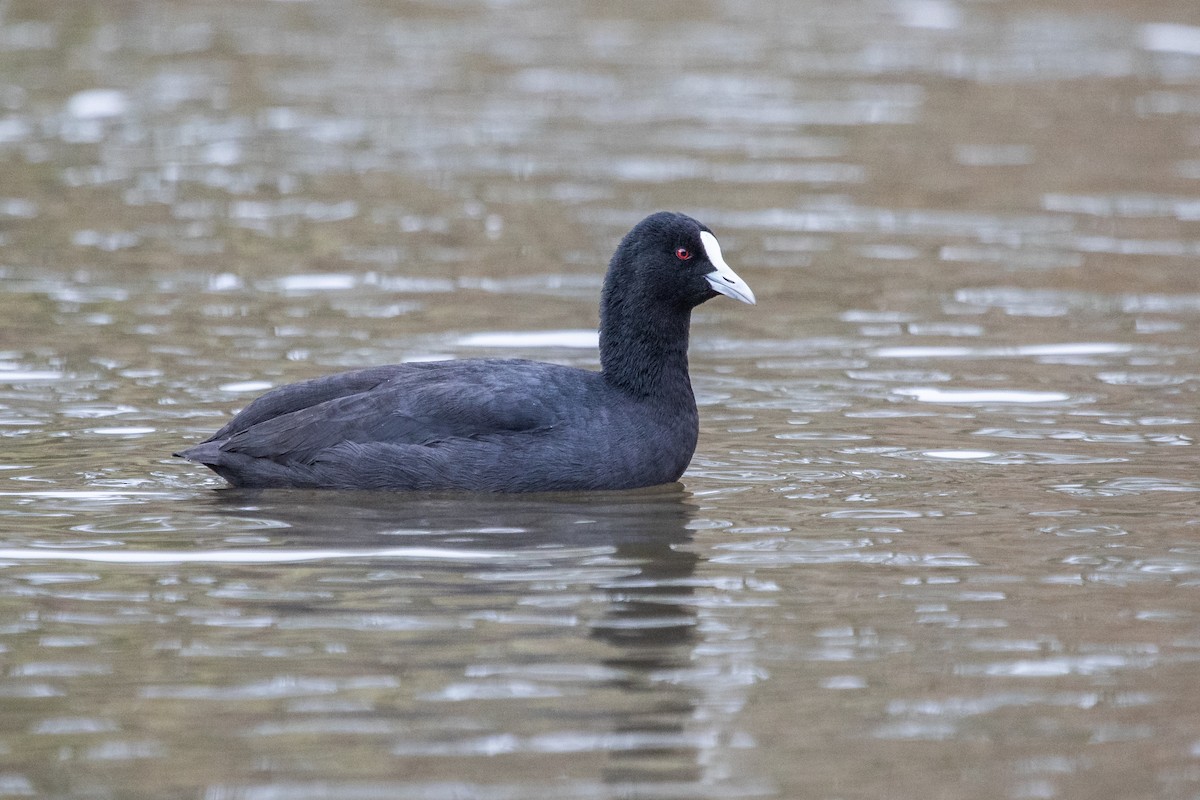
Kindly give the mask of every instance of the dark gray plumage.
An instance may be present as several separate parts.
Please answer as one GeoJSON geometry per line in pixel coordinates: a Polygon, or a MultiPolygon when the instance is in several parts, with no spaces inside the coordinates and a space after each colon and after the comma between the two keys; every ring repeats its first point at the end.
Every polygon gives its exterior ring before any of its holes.
{"type": "Polygon", "coordinates": [[[601,297],[600,372],[525,360],[479,359],[413,363],[362,369],[279,387],[257,398],[208,440],[175,454],[209,467],[235,486],[402,490],[462,490],[500,492],[625,489],[676,481],[690,462],[697,441],[698,417],[686,362],[691,309],[720,293],[753,304],[753,292],[724,262],[715,238],[708,228],[686,215],[662,212],[647,217],[624,237],[610,263],[601,297]]]}

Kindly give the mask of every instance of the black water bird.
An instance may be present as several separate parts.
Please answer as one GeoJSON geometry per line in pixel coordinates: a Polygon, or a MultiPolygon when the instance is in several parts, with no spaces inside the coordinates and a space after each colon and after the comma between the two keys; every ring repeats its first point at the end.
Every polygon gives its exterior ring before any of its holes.
{"type": "Polygon", "coordinates": [[[258,397],[209,439],[175,454],[208,467],[235,486],[395,490],[460,490],[490,492],[629,489],[677,481],[691,460],[698,439],[698,415],[688,370],[687,354],[691,309],[720,294],[751,304],[756,300],[750,288],[724,261],[715,234],[692,217],[662,211],[643,219],[621,241],[606,272],[600,307],[600,372],[521,359],[473,359],[409,363],[356,370],[283,386],[258,397]]]}

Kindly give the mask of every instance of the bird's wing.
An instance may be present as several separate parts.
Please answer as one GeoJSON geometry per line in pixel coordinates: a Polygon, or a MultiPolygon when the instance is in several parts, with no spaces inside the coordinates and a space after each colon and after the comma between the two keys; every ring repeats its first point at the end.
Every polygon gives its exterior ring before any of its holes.
{"type": "Polygon", "coordinates": [[[278,387],[261,395],[243,409],[238,414],[204,442],[212,442],[226,439],[237,433],[274,418],[313,407],[335,399],[357,395],[371,390],[399,374],[412,369],[413,365],[406,364],[372,368],[335,374],[278,387]]]}
{"type": "Polygon", "coordinates": [[[220,450],[283,463],[312,463],[325,450],[345,443],[400,445],[428,445],[452,439],[485,439],[501,435],[550,429],[559,423],[563,397],[538,390],[537,383],[555,383],[553,372],[562,368],[541,369],[541,364],[490,373],[477,362],[460,368],[401,370],[376,383],[360,378],[342,380],[340,393],[334,393],[331,386],[301,386],[287,399],[264,397],[262,408],[248,407],[242,414],[254,414],[220,444],[220,450]],[[269,417],[267,410],[283,410],[269,417]],[[365,387],[355,392],[344,387],[365,387]]]}

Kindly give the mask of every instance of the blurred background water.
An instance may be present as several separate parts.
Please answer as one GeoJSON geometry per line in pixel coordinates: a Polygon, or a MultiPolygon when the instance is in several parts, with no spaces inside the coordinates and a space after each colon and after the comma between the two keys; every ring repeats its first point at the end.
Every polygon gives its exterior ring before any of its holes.
{"type": "Polygon", "coordinates": [[[1200,798],[1200,476],[1195,455],[1200,358],[1200,6],[1192,0],[726,0],[656,3],[513,0],[0,2],[0,798],[456,798],[1200,798]],[[238,492],[169,453],[209,433],[264,388],[337,370],[414,359],[513,354],[593,367],[597,294],[607,256],[632,222],[661,207],[689,212],[716,229],[729,261],[759,294],[755,309],[718,299],[695,314],[692,366],[703,421],[699,451],[682,485],[628,494],[513,498],[238,492]]]}

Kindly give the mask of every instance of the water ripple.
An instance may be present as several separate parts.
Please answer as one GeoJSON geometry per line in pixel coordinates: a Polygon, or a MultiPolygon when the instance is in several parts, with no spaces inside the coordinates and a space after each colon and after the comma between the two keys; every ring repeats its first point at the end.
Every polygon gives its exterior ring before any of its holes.
{"type": "Polygon", "coordinates": [[[1075,496],[1086,497],[1122,497],[1137,496],[1149,493],[1192,493],[1200,491],[1200,487],[1192,483],[1149,477],[1132,476],[1108,480],[1101,480],[1083,483],[1060,484],[1053,487],[1056,491],[1075,496]]]}
{"type": "Polygon", "coordinates": [[[290,563],[353,559],[415,561],[456,561],[467,562],[520,561],[547,559],[572,559],[587,555],[602,555],[611,551],[607,547],[522,550],[484,550],[420,547],[317,549],[285,548],[243,548],[220,550],[71,550],[35,547],[31,548],[0,548],[0,560],[17,561],[83,561],[122,564],[166,564],[199,563],[253,564],[290,563]]]}

